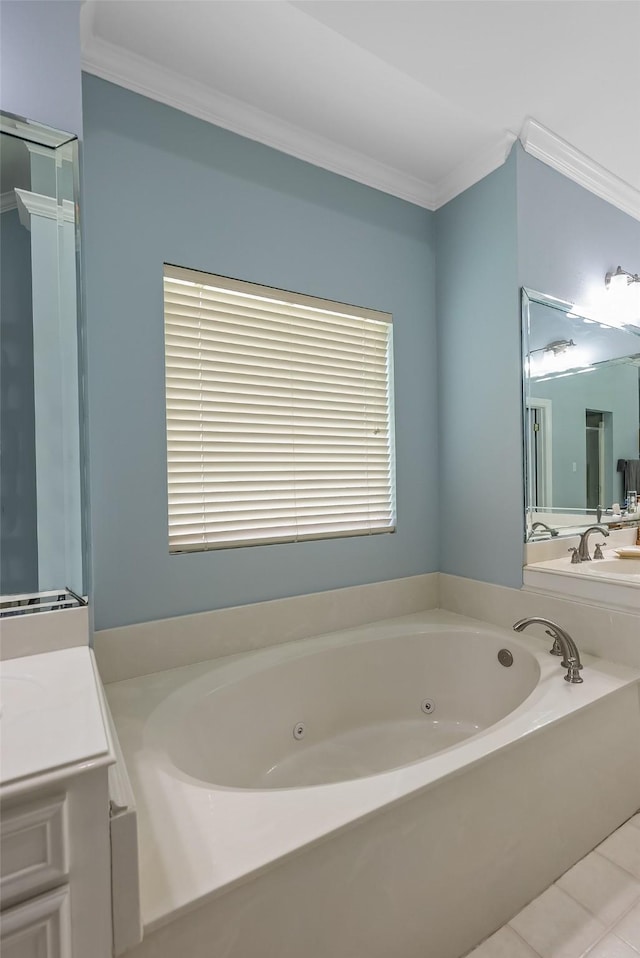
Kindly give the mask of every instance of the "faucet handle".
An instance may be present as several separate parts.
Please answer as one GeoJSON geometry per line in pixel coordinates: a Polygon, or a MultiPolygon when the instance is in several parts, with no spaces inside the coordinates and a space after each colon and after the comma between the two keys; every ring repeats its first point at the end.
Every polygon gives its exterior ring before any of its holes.
{"type": "Polygon", "coordinates": [[[572,553],[571,564],[580,564],[580,559],[579,554],[578,547],[570,547],[567,551],[572,553]]]}
{"type": "Polygon", "coordinates": [[[563,652],[558,639],[556,631],[553,629],[544,629],[547,635],[553,638],[554,642],[552,647],[548,652],[553,655],[562,656],[563,652]]]}
{"type": "Polygon", "coordinates": [[[582,684],[584,680],[580,675],[579,670],[583,667],[577,663],[575,657],[570,657],[568,660],[561,663],[564,667],[567,667],[567,673],[564,677],[564,680],[572,684],[582,684]]]}
{"type": "Polygon", "coordinates": [[[605,543],[596,543],[595,548],[594,557],[593,555],[594,560],[603,559],[605,558],[602,552],[602,547],[605,543]]]}

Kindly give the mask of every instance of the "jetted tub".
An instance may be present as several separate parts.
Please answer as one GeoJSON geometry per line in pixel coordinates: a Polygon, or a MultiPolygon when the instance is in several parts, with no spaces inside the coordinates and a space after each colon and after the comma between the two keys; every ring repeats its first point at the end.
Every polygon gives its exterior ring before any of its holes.
{"type": "Polygon", "coordinates": [[[192,958],[457,958],[499,926],[640,807],[640,719],[637,671],[584,656],[583,685],[566,684],[558,658],[548,654],[550,640],[521,635],[446,612],[430,612],[108,685],[107,694],[138,802],[142,908],[146,937],[130,958],[188,955],[192,958]]]}
{"type": "Polygon", "coordinates": [[[244,662],[235,669],[209,669],[172,693],[157,709],[147,727],[146,741],[165,753],[178,771],[211,785],[235,788],[271,788],[322,785],[376,774],[408,764],[468,739],[508,715],[530,695],[539,681],[540,667],[533,653],[515,643],[511,667],[500,666],[497,656],[506,639],[487,632],[444,628],[435,632],[416,632],[368,639],[366,631],[353,642],[318,650],[300,647],[301,654],[246,674],[244,662]]]}

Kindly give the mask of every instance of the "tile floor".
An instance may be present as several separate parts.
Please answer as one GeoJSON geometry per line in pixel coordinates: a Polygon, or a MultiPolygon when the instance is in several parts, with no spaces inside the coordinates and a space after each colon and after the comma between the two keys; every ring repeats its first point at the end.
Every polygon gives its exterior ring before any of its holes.
{"type": "Polygon", "coordinates": [[[609,837],[487,940],[473,950],[467,958],[640,958],[640,814],[637,814],[609,837]]]}

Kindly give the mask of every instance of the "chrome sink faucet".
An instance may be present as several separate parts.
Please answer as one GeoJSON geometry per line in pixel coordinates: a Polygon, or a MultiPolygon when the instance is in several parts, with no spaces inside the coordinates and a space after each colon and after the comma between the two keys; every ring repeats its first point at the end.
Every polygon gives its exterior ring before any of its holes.
{"type": "Polygon", "coordinates": [[[521,632],[530,625],[537,624],[546,626],[545,632],[555,640],[550,653],[557,655],[563,655],[561,665],[569,670],[564,677],[565,681],[574,684],[582,683],[583,680],[579,673],[582,668],[580,657],[576,644],[566,631],[551,621],[545,618],[533,616],[521,619],[512,626],[515,631],[521,632]]]}
{"type": "Polygon", "coordinates": [[[609,532],[606,527],[599,525],[595,525],[589,527],[583,531],[580,538],[580,542],[578,548],[578,556],[580,562],[591,561],[591,557],[588,548],[588,538],[591,532],[595,531],[600,532],[606,537],[609,537],[609,532]]]}

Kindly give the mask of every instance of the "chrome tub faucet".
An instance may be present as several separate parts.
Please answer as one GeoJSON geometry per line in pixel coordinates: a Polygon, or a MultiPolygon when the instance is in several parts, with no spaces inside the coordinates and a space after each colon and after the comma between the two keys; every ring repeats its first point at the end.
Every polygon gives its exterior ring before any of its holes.
{"type": "Polygon", "coordinates": [[[567,673],[564,677],[565,681],[574,684],[582,683],[583,680],[579,673],[582,668],[579,652],[575,643],[566,631],[548,619],[540,617],[533,616],[521,619],[512,626],[515,631],[520,632],[532,624],[538,624],[546,626],[545,632],[555,640],[550,653],[556,655],[563,655],[561,665],[567,669],[567,673]]]}

